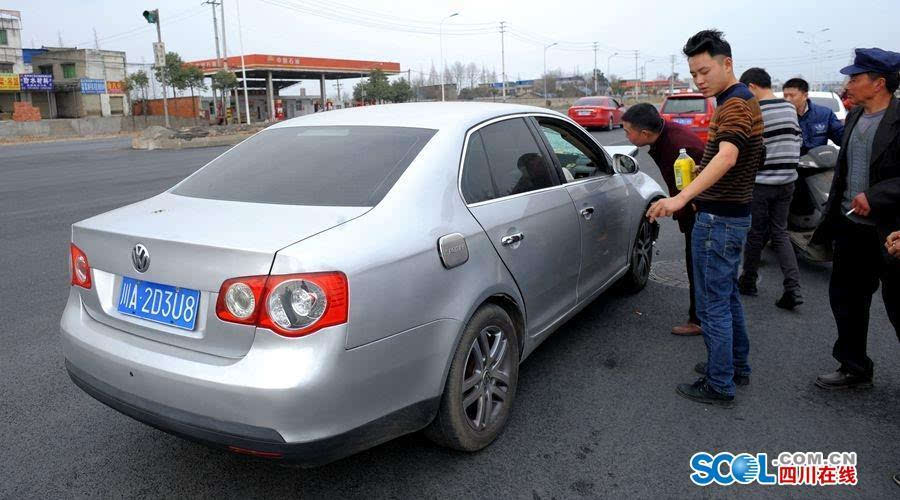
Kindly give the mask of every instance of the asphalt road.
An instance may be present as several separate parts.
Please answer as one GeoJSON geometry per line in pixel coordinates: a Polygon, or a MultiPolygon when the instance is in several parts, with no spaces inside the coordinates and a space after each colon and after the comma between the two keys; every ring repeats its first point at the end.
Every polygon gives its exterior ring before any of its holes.
{"type": "MultiPolygon", "coordinates": [[[[64,370],[57,325],[67,294],[67,261],[70,223],[161,192],[221,152],[223,148],[178,151],[132,151],[125,139],[0,147],[0,315],[4,326],[0,335],[0,498],[115,497],[413,497],[519,498],[624,497],[665,498],[749,496],[899,498],[900,490],[889,477],[900,469],[900,350],[879,295],[873,304],[868,352],[876,364],[875,387],[868,391],[825,393],[812,385],[816,376],[837,367],[829,355],[836,332],[827,299],[828,267],[801,266],[806,303],[795,313],[774,308],[782,278],[771,253],[765,253],[760,297],[744,300],[751,339],[752,385],[739,390],[735,409],[708,408],[677,396],[674,385],[696,379],[691,366],[706,357],[702,339],[670,336],[669,327],[686,319],[687,290],[655,281],[632,298],[607,293],[552,336],[521,368],[517,401],[507,431],[486,450],[472,455],[439,449],[415,433],[319,469],[305,470],[218,452],[165,434],[128,418],[95,401],[71,383],[64,370]],[[700,488],[689,482],[689,458],[698,451],[768,452],[770,457],[782,451],[855,451],[859,458],[859,486],[829,488],[740,486],[700,488]]],[[[665,220],[655,260],[660,271],[680,269],[682,239],[674,222],[665,220]]],[[[624,142],[620,130],[595,133],[605,145],[624,142]]],[[[642,152],[639,157],[643,170],[659,177],[651,160],[642,152]]]]}

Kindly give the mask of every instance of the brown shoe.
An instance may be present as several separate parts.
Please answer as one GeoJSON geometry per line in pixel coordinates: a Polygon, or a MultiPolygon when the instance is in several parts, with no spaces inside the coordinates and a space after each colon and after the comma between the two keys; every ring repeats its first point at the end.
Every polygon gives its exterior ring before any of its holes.
{"type": "Polygon", "coordinates": [[[702,329],[700,326],[690,322],[686,323],[686,324],[673,327],[671,331],[672,334],[680,336],[696,336],[702,334],[702,329]]]}

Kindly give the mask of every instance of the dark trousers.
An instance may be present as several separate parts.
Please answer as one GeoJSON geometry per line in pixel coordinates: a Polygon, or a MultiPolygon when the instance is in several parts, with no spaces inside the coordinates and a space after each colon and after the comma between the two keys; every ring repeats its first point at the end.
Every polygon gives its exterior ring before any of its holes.
{"type": "Polygon", "coordinates": [[[686,269],[688,277],[690,294],[689,317],[689,321],[697,325],[702,325],[696,311],[695,282],[693,270],[692,241],[692,234],[695,222],[696,215],[691,209],[680,212],[677,216],[677,220],[680,230],[684,234],[685,240],[685,253],[686,269]]]}
{"type": "Polygon", "coordinates": [[[867,339],[870,309],[872,297],[881,281],[883,300],[891,323],[900,341],[900,266],[895,262],[891,262],[884,249],[884,242],[874,227],[855,223],[841,215],[835,226],[835,244],[832,273],[829,288],[830,301],[838,332],[838,338],[833,347],[833,357],[841,363],[841,369],[851,373],[871,377],[873,373],[873,362],[867,355],[867,339]]]}
{"type": "Polygon", "coordinates": [[[775,252],[784,277],[783,286],[785,291],[799,291],[799,271],[795,253],[787,231],[789,210],[794,190],[794,183],[782,185],[771,185],[755,184],[753,191],[751,228],[745,244],[742,279],[754,284],[757,279],[761,253],[767,241],[771,241],[773,251],[775,252]]]}

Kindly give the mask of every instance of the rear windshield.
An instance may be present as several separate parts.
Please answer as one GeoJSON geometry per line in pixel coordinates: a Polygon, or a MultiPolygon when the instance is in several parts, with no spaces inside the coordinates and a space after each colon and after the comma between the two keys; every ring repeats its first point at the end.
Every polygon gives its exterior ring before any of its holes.
{"type": "Polygon", "coordinates": [[[838,101],[836,99],[827,97],[810,97],[811,101],[816,104],[825,107],[829,109],[833,112],[837,112],[840,110],[838,101]]]}
{"type": "Polygon", "coordinates": [[[666,100],[661,111],[662,113],[669,114],[681,114],[685,113],[700,114],[706,113],[706,99],[701,97],[696,98],[670,98],[666,100]]]}
{"type": "Polygon", "coordinates": [[[596,97],[583,97],[585,98],[580,98],[575,101],[573,105],[576,106],[600,106],[604,105],[605,99],[596,97]]]}
{"type": "Polygon", "coordinates": [[[374,206],[382,199],[436,131],[429,129],[394,127],[351,126],[347,127],[289,127],[266,130],[248,139],[183,181],[171,192],[185,196],[244,202],[325,206],[374,206]]]}

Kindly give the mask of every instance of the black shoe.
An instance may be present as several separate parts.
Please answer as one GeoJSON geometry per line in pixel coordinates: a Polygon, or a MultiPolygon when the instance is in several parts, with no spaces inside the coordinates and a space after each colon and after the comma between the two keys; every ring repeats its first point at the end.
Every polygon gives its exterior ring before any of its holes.
{"type": "Polygon", "coordinates": [[[804,303],[804,301],[800,293],[795,290],[790,291],[785,291],[781,298],[775,303],[777,307],[788,310],[792,310],[796,307],[804,303]]]}
{"type": "Polygon", "coordinates": [[[896,473],[898,474],[894,474],[892,477],[895,483],[899,486],[900,486],[900,473],[896,473]]]}
{"type": "Polygon", "coordinates": [[[676,389],[679,395],[696,402],[729,408],[733,406],[734,396],[730,396],[722,394],[714,390],[709,385],[704,377],[692,384],[679,384],[676,389]]]}
{"type": "MultiPolygon", "coordinates": [[[[733,377],[734,383],[738,386],[745,386],[750,383],[750,379],[749,375],[743,375],[735,374],[733,377]]],[[[694,371],[702,375],[706,375],[707,362],[698,362],[694,367],[694,371]]]]}
{"type": "Polygon", "coordinates": [[[834,372],[818,376],[815,383],[819,387],[824,389],[833,390],[857,388],[862,389],[870,388],[873,386],[872,381],[872,377],[854,374],[840,370],[834,372]]]}
{"type": "Polygon", "coordinates": [[[749,280],[745,275],[741,275],[738,281],[738,290],[741,295],[750,296],[757,296],[758,292],[756,280],[749,280]]]}

